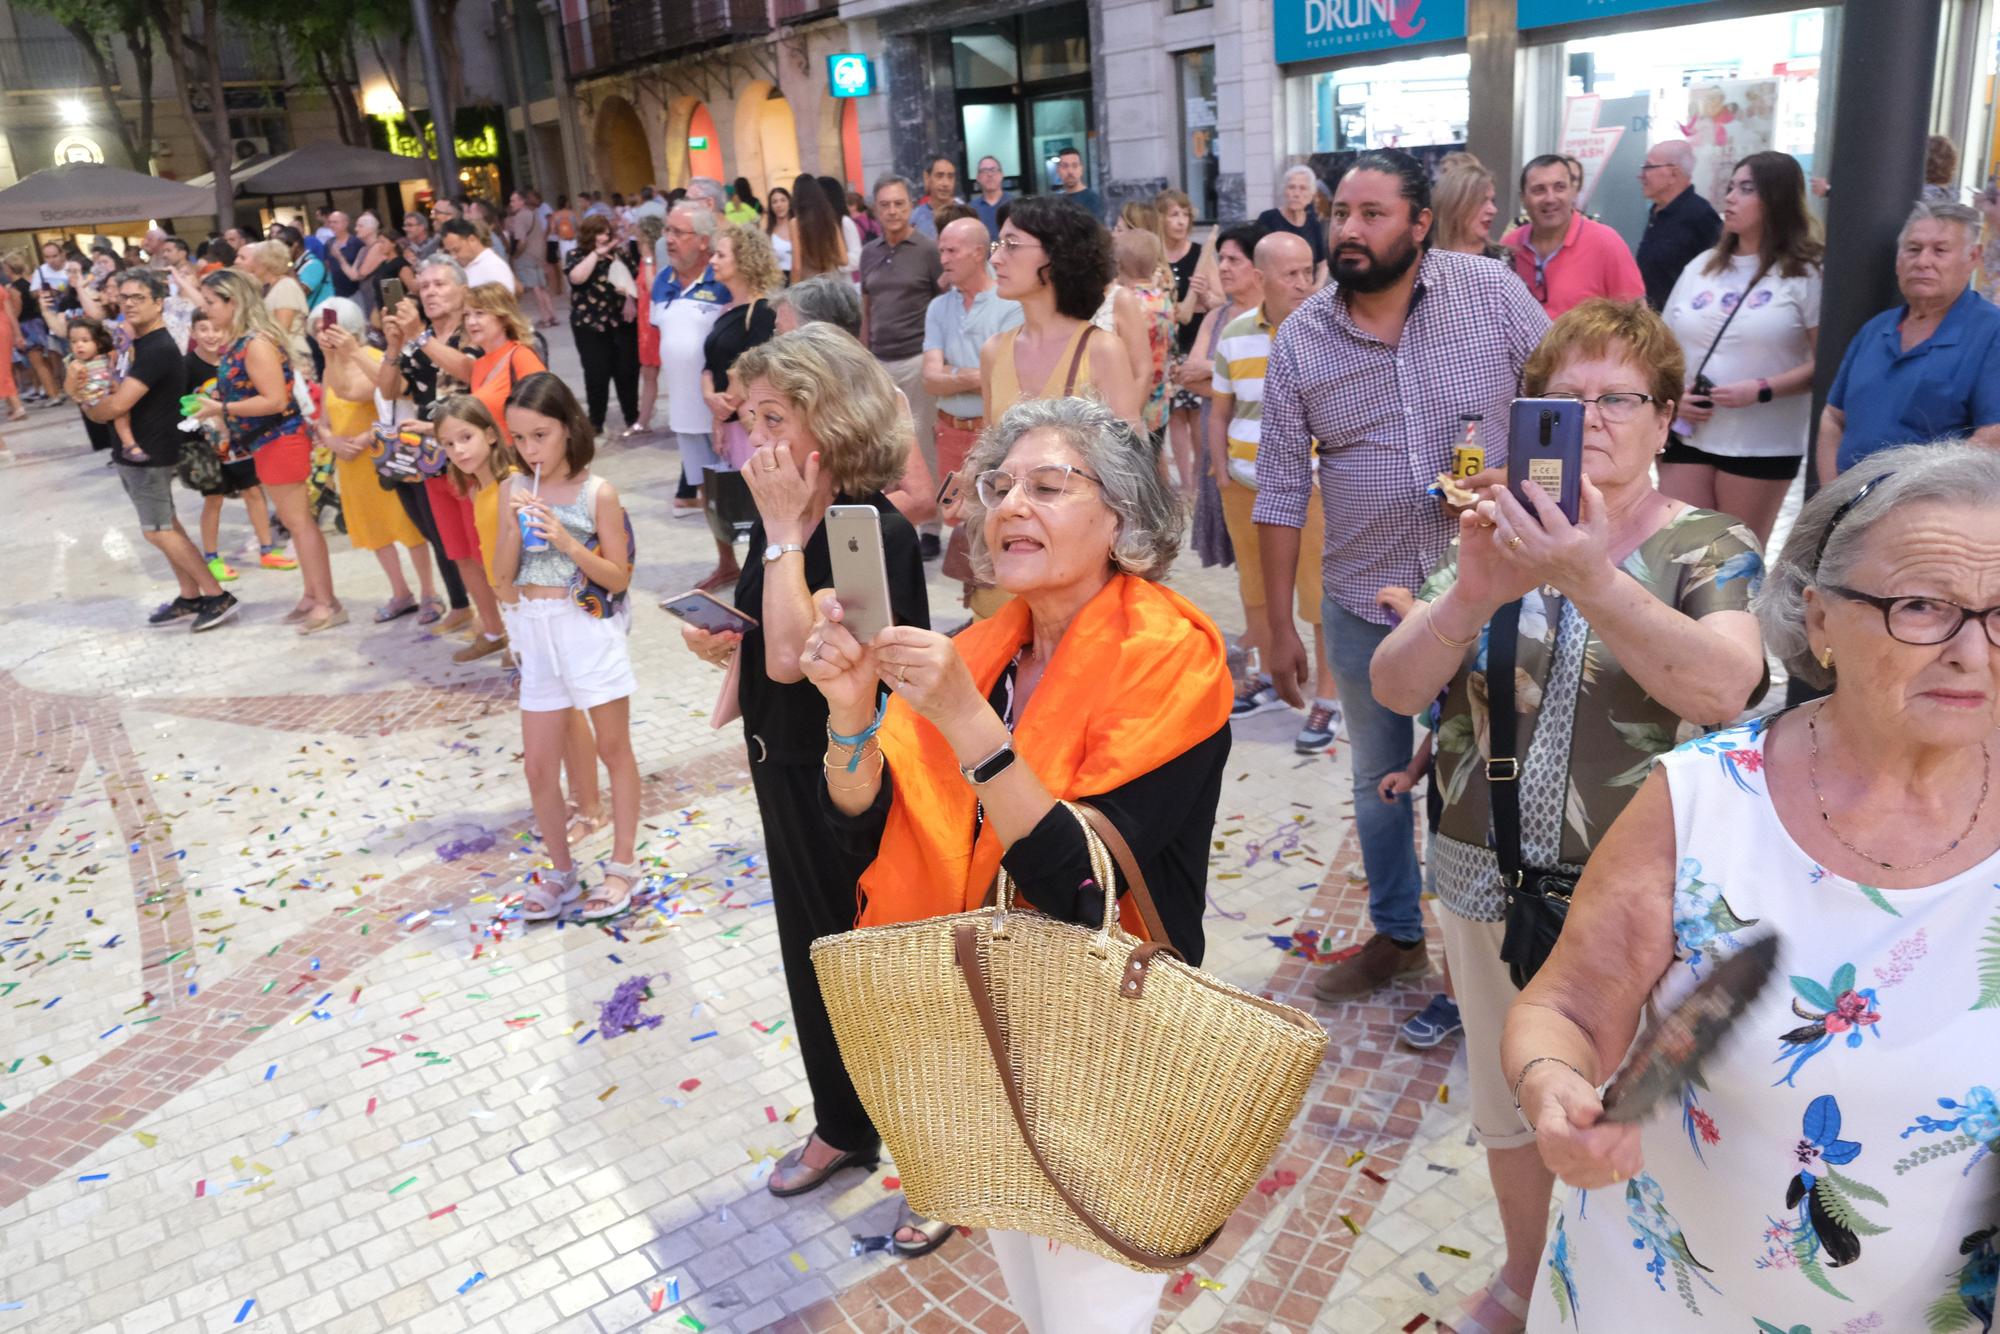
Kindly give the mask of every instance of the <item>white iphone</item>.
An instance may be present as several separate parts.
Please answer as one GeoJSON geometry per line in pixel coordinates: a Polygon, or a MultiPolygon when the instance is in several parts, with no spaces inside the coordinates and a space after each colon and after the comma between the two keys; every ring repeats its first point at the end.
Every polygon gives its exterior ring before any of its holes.
{"type": "Polygon", "coordinates": [[[884,629],[893,624],[879,511],[870,505],[835,505],[828,509],[825,521],[835,590],[842,606],[842,621],[859,643],[868,644],[884,629]]]}

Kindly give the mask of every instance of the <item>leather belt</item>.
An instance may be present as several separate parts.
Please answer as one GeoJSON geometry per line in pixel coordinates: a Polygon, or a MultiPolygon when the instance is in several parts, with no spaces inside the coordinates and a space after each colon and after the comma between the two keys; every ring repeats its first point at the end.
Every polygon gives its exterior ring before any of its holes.
{"type": "Polygon", "coordinates": [[[983,417],[956,417],[939,409],[937,416],[940,423],[961,430],[977,432],[983,429],[983,417]]]}

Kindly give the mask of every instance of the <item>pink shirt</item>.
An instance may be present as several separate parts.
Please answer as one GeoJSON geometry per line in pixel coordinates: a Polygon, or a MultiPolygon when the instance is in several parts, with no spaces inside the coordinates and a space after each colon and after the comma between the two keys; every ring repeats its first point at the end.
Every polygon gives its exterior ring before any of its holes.
{"type": "Polygon", "coordinates": [[[1644,299],[1644,280],[1624,240],[1612,227],[1585,217],[1580,211],[1573,214],[1569,230],[1558,250],[1543,263],[1539,277],[1528,225],[1519,226],[1502,237],[1502,243],[1512,251],[1514,270],[1552,319],[1592,296],[1622,300],[1644,299]]]}

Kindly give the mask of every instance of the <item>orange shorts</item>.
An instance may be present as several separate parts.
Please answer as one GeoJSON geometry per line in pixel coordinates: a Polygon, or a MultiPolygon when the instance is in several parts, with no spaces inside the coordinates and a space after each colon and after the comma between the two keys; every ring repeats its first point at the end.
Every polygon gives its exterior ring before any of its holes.
{"type": "Polygon", "coordinates": [[[308,436],[301,431],[279,437],[263,445],[253,456],[257,478],[260,484],[267,486],[306,484],[311,472],[312,445],[308,436]]]}

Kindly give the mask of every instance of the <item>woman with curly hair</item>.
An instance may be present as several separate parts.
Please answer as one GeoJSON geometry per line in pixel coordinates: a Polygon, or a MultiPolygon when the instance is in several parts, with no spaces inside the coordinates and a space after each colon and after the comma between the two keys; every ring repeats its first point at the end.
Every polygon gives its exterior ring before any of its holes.
{"type": "Polygon", "coordinates": [[[782,285],[782,276],[766,234],[752,223],[726,226],[718,236],[712,262],[716,278],[731,293],[731,302],[713,322],[704,344],[703,396],[714,418],[713,440],[726,465],[738,468],[749,454],[748,430],[737,412],[743,404],[742,385],[732,382],[730,371],[743,352],[769,341],[776,334],[776,313],[768,297],[782,285]]]}
{"type": "Polygon", "coordinates": [[[1141,390],[1126,351],[1116,336],[1091,323],[1115,274],[1109,233],[1090,215],[1056,198],[1030,197],[1016,200],[993,251],[997,295],[1022,304],[1023,324],[989,338],[980,356],[984,418],[994,422],[1018,401],[1091,392],[1103,400],[1114,414],[1143,431],[1141,390]]]}

